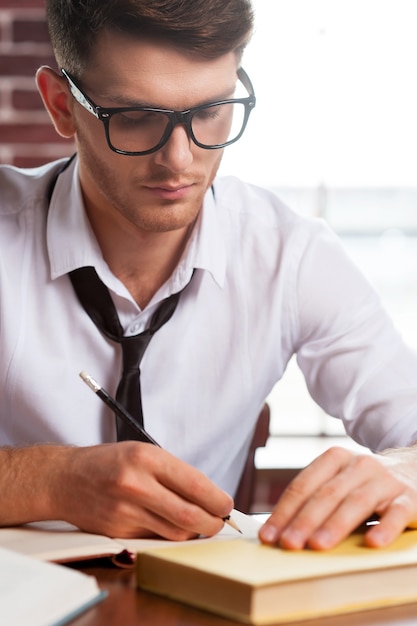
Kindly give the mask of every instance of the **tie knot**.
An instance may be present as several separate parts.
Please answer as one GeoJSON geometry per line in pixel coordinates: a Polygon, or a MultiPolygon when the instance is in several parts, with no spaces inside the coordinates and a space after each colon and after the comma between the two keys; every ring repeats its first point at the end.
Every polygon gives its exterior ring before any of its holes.
{"type": "Polygon", "coordinates": [[[125,337],[122,337],[120,341],[122,349],[123,361],[123,370],[127,371],[131,369],[138,369],[146,349],[151,339],[153,333],[149,329],[137,335],[125,337]]]}

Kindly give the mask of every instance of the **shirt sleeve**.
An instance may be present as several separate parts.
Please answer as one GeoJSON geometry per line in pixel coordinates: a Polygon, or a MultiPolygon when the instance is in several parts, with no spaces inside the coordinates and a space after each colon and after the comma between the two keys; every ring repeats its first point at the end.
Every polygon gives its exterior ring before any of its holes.
{"type": "Polygon", "coordinates": [[[375,451],[387,448],[408,445],[417,439],[417,354],[408,347],[382,306],[378,295],[356,266],[348,257],[336,235],[320,221],[315,232],[306,244],[300,261],[295,292],[298,324],[297,361],[305,377],[310,394],[327,413],[343,420],[347,432],[353,439],[375,451]]]}

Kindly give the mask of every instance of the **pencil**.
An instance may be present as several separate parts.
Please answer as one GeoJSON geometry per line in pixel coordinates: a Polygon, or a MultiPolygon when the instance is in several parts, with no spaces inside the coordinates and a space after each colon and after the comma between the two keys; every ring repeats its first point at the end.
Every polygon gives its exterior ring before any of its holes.
{"type": "Polygon", "coordinates": [[[118,402],[86,372],[83,371],[79,373],[82,379],[98,396],[106,405],[136,432],[140,435],[142,440],[157,446],[160,447],[158,443],[151,437],[141,425],[137,423],[124,407],[118,402]]]}
{"type": "MultiPolygon", "coordinates": [[[[79,374],[82,379],[113,412],[130,426],[134,430],[138,433],[143,441],[161,447],[141,425],[137,423],[125,408],[118,402],[86,372],[83,371],[79,374]]],[[[240,533],[242,532],[233,520],[230,515],[229,515],[221,519],[227,524],[240,533]]]]}

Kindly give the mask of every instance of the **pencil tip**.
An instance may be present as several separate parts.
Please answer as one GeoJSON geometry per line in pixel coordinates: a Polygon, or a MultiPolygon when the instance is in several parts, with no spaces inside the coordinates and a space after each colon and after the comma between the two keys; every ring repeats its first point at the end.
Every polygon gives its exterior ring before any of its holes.
{"type": "Polygon", "coordinates": [[[237,525],[231,517],[230,515],[229,515],[225,517],[224,516],[223,521],[230,526],[235,530],[241,534],[243,534],[239,527],[237,525]]]}

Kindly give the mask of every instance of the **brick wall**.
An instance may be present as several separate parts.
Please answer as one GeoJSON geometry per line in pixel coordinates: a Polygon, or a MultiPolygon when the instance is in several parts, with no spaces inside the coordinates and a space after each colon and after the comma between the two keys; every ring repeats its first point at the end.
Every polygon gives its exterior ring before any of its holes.
{"type": "Polygon", "coordinates": [[[55,131],[44,108],[35,83],[35,74],[38,67],[45,64],[55,67],[55,63],[50,46],[45,19],[44,0],[0,0],[0,162],[26,167],[31,167],[42,164],[51,160],[72,154],[73,150],[72,142],[61,138],[55,131]]]}

